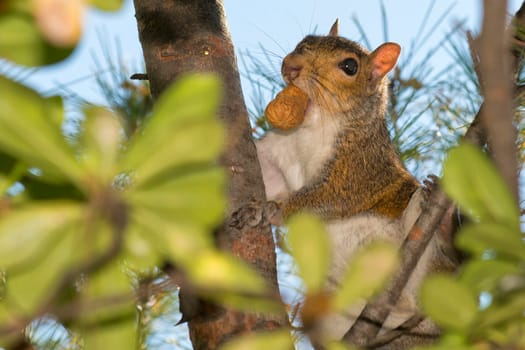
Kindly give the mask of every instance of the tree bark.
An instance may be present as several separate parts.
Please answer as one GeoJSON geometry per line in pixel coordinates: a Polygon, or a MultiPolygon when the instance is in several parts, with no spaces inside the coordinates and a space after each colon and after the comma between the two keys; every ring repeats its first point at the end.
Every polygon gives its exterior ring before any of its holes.
{"type": "MultiPolygon", "coordinates": [[[[152,95],[155,100],[171,82],[184,74],[194,72],[213,72],[219,76],[223,84],[223,102],[218,113],[226,128],[227,134],[225,149],[220,161],[224,165],[229,177],[227,192],[229,201],[228,216],[250,203],[259,203],[262,207],[266,201],[263,182],[254,144],[252,140],[247,110],[243,98],[234,50],[226,24],[222,1],[202,0],[134,0],[140,40],[142,45],[152,95]]],[[[280,328],[287,324],[285,313],[272,316],[249,313],[243,313],[228,309],[221,310],[219,314],[199,310],[189,323],[190,335],[195,349],[214,349],[236,334],[255,330],[280,328]]],[[[244,225],[240,230],[229,225],[223,225],[218,234],[223,246],[252,265],[266,280],[277,296],[278,292],[276,272],[275,248],[271,228],[268,222],[264,218],[252,225],[244,225]]]]}
{"type": "Polygon", "coordinates": [[[516,207],[519,202],[518,169],[517,163],[518,159],[516,143],[517,131],[514,125],[513,86],[512,61],[510,52],[510,36],[506,28],[507,12],[507,0],[484,0],[484,12],[481,35],[479,39],[479,61],[481,76],[483,80],[481,85],[484,98],[484,112],[481,116],[481,121],[488,135],[488,141],[494,162],[507,184],[516,201],[516,207]]]}

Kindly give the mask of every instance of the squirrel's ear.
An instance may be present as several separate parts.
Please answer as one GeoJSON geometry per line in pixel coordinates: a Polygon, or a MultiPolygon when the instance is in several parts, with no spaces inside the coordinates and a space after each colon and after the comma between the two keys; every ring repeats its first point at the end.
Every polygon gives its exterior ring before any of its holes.
{"type": "Polygon", "coordinates": [[[328,35],[331,36],[338,36],[338,35],[339,29],[338,31],[339,23],[339,19],[336,19],[330,30],[328,35]]]}
{"type": "Polygon", "coordinates": [[[371,74],[373,79],[378,79],[384,77],[395,65],[400,54],[401,48],[398,44],[390,42],[383,44],[376,49],[371,53],[371,74]]]}

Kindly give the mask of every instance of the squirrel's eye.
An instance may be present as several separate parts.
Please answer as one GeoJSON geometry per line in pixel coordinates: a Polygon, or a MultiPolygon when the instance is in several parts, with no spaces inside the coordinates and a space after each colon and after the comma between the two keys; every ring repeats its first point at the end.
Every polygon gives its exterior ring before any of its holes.
{"type": "Polygon", "coordinates": [[[356,60],[352,58],[348,58],[339,63],[339,68],[343,70],[347,75],[352,76],[356,74],[358,69],[358,65],[356,60]]]}

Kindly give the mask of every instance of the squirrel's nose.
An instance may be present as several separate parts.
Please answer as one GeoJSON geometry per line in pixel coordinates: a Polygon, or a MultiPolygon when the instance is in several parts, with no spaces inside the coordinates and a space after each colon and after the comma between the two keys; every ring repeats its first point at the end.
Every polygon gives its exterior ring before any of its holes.
{"type": "Polygon", "coordinates": [[[283,61],[282,67],[281,71],[284,79],[288,84],[292,82],[299,76],[301,71],[303,67],[302,63],[297,59],[290,55],[287,55],[283,61]]]}

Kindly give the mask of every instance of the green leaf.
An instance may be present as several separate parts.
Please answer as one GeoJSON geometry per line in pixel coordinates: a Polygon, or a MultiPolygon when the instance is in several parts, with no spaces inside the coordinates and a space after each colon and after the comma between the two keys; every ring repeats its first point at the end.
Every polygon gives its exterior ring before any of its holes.
{"type": "Polygon", "coordinates": [[[193,262],[184,266],[187,273],[192,282],[197,286],[205,290],[216,291],[224,291],[255,294],[263,294],[267,291],[267,287],[263,278],[257,274],[254,270],[241,260],[217,251],[209,250],[196,255],[193,262]]]}
{"type": "Polygon", "coordinates": [[[107,11],[115,11],[120,9],[122,5],[123,1],[121,0],[91,0],[92,5],[102,10],[107,11]]]}
{"type": "Polygon", "coordinates": [[[83,148],[82,161],[90,171],[92,175],[97,177],[104,183],[110,183],[117,172],[116,165],[117,160],[120,150],[121,132],[122,128],[115,115],[106,109],[93,107],[84,110],[85,114],[85,121],[83,127],[83,133],[81,137],[83,148]]]}
{"type": "Polygon", "coordinates": [[[519,320],[523,319],[523,310],[525,310],[525,294],[522,292],[507,296],[502,302],[494,303],[488,308],[482,311],[481,311],[479,319],[480,321],[478,326],[479,330],[487,328],[494,327],[507,323],[511,324],[519,320]]]}
{"type": "Polygon", "coordinates": [[[123,259],[129,267],[129,268],[138,273],[150,271],[164,262],[163,260],[170,254],[159,254],[159,251],[155,249],[156,245],[161,246],[165,243],[161,242],[151,242],[156,239],[158,235],[152,236],[149,232],[145,232],[136,225],[131,222],[126,231],[126,238],[124,242],[124,246],[123,259]]]}
{"type": "Polygon", "coordinates": [[[56,121],[57,110],[62,108],[60,99],[54,98],[45,99],[32,90],[0,76],[0,89],[2,93],[0,97],[0,150],[5,152],[25,162],[28,166],[39,168],[47,178],[61,180],[68,178],[79,183],[82,176],[82,170],[76,161],[73,151],[66,142],[56,121]]]}
{"type": "Polygon", "coordinates": [[[83,286],[79,289],[84,305],[88,305],[93,302],[95,306],[97,300],[109,300],[118,296],[118,300],[102,307],[94,307],[82,311],[79,323],[87,323],[91,325],[104,324],[108,319],[112,319],[116,315],[129,315],[133,319],[135,314],[134,310],[135,300],[130,278],[123,263],[120,262],[116,257],[114,260],[95,273],[85,277],[83,286]]]}
{"type": "Polygon", "coordinates": [[[217,225],[224,215],[225,200],[224,187],[225,180],[222,168],[207,166],[199,167],[180,167],[178,172],[172,173],[170,178],[159,178],[156,182],[149,185],[130,189],[125,195],[129,202],[135,207],[149,210],[164,218],[163,220],[184,223],[189,223],[205,228],[210,229],[217,225]]]}
{"type": "Polygon", "coordinates": [[[473,260],[470,261],[462,267],[461,276],[460,278],[463,283],[478,292],[487,291],[493,291],[497,286],[502,278],[509,275],[513,275],[519,272],[519,267],[513,262],[507,262],[499,260],[473,260]]]}
{"type": "Polygon", "coordinates": [[[74,231],[70,228],[66,234],[62,234],[60,240],[51,245],[46,245],[44,254],[39,256],[35,256],[30,267],[21,271],[12,271],[7,268],[7,294],[5,299],[1,301],[8,307],[11,315],[33,314],[38,308],[42,307],[42,303],[61,279],[76,259],[76,255],[78,250],[78,241],[74,231]]]}
{"type": "Polygon", "coordinates": [[[28,267],[32,267],[34,263],[33,259],[44,258],[47,254],[47,250],[50,249],[68,233],[66,228],[81,221],[83,211],[83,207],[79,203],[71,202],[52,202],[50,203],[40,203],[29,206],[23,208],[15,209],[0,220],[0,268],[7,268],[16,267],[21,268],[21,265],[30,264],[28,267]]]}
{"type": "Polygon", "coordinates": [[[135,185],[140,186],[159,175],[182,166],[191,166],[214,163],[222,149],[224,134],[222,125],[215,116],[220,99],[220,86],[217,78],[210,75],[196,75],[180,79],[167,89],[157,101],[153,114],[145,125],[143,133],[136,138],[130,147],[121,164],[122,172],[133,172],[135,185]]]}
{"type": "Polygon", "coordinates": [[[505,224],[514,229],[519,229],[519,212],[514,200],[508,188],[493,165],[479,149],[469,144],[463,144],[450,151],[448,158],[445,163],[442,182],[444,190],[476,219],[487,222],[493,221],[505,224]]]}
{"type": "Polygon", "coordinates": [[[439,275],[427,277],[421,288],[420,296],[424,312],[434,320],[439,325],[447,329],[461,331],[466,331],[472,324],[476,316],[478,308],[477,300],[475,296],[468,287],[449,276],[439,275]]]}
{"type": "MultiPolygon", "coordinates": [[[[135,349],[137,340],[136,321],[137,317],[136,313],[135,296],[131,282],[130,272],[123,262],[117,257],[97,272],[83,277],[83,284],[77,286],[80,297],[80,303],[84,308],[80,309],[74,323],[74,330],[81,334],[85,344],[84,349],[135,349]]],[[[87,259],[92,259],[95,254],[91,254],[87,259]]]]}
{"type": "Polygon", "coordinates": [[[99,327],[89,328],[85,331],[81,330],[81,334],[84,341],[83,349],[88,350],[110,349],[121,350],[138,349],[137,343],[136,316],[132,308],[128,314],[117,315],[112,319],[105,320],[107,323],[99,327]]]}
{"type": "Polygon", "coordinates": [[[55,63],[63,60],[69,56],[73,51],[73,47],[60,48],[51,45],[45,40],[36,24],[35,20],[28,13],[14,12],[0,14],[0,56],[21,65],[37,66],[55,63]]]}
{"type": "Polygon", "coordinates": [[[461,230],[456,239],[456,243],[458,247],[480,256],[490,250],[495,252],[499,255],[513,258],[519,261],[525,260],[525,245],[522,234],[518,230],[514,230],[503,224],[491,223],[480,223],[466,226],[461,230]]]}
{"type": "Polygon", "coordinates": [[[379,291],[393,274],[399,265],[399,261],[397,249],[393,245],[381,242],[377,242],[369,245],[354,257],[342,281],[341,287],[335,296],[334,303],[336,310],[345,310],[356,302],[363,298],[368,299],[375,293],[379,291]]]}
{"type": "Polygon", "coordinates": [[[221,305],[238,310],[251,313],[256,312],[260,313],[275,314],[279,313],[283,311],[283,305],[278,301],[267,296],[246,295],[242,295],[236,292],[232,292],[212,291],[211,293],[205,294],[206,297],[221,305]]]}
{"type": "Polygon", "coordinates": [[[224,350],[269,350],[267,349],[276,350],[289,350],[294,348],[293,342],[291,338],[290,333],[287,329],[278,331],[262,333],[250,334],[237,337],[219,349],[224,350]]]}
{"type": "MultiPolygon", "coordinates": [[[[205,229],[194,223],[180,222],[172,220],[164,216],[153,210],[136,206],[131,212],[131,224],[143,241],[148,243],[152,249],[162,256],[167,257],[183,264],[191,264],[197,254],[205,250],[211,249],[214,245],[211,235],[209,230],[205,229]]],[[[132,254],[132,250],[127,251],[132,254]]]]}
{"type": "Polygon", "coordinates": [[[299,270],[299,274],[302,278],[309,292],[313,292],[321,289],[324,285],[330,261],[330,244],[328,240],[326,230],[321,220],[313,216],[305,214],[300,214],[291,218],[288,223],[288,229],[287,239],[299,270]]]}

